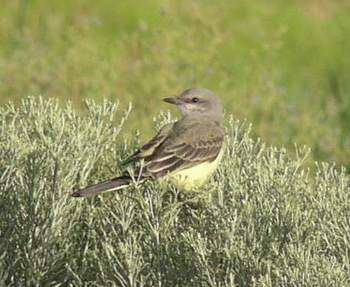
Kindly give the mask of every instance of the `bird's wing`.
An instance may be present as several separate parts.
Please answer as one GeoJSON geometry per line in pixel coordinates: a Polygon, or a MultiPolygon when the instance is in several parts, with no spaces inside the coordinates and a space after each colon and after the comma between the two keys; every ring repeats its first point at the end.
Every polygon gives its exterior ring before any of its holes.
{"type": "Polygon", "coordinates": [[[126,159],[123,163],[123,165],[125,165],[135,161],[137,161],[153,154],[154,150],[165,141],[171,130],[173,126],[173,122],[162,127],[153,138],[146,143],[139,149],[133,154],[126,159]]]}
{"type": "Polygon", "coordinates": [[[179,131],[171,133],[167,139],[149,156],[145,158],[145,162],[143,175],[159,178],[176,170],[183,170],[205,162],[211,162],[215,160],[219,153],[223,145],[224,139],[224,133],[222,128],[216,124],[208,124],[188,126],[184,129],[179,129],[179,131]]]}

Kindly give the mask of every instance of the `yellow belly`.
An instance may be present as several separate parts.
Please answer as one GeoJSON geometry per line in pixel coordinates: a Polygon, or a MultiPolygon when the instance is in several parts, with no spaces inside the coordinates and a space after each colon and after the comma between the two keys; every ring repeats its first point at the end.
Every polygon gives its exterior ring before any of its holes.
{"type": "Polygon", "coordinates": [[[199,187],[205,183],[210,177],[217,167],[220,162],[223,155],[224,150],[223,147],[216,159],[212,162],[202,163],[193,167],[176,172],[170,174],[166,177],[172,182],[180,189],[182,189],[186,191],[190,191],[195,189],[199,187]]]}

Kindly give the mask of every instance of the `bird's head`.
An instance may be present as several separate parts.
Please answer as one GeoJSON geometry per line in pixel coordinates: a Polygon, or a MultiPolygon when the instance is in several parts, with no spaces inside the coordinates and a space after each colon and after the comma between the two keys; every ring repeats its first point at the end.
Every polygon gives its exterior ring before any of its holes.
{"type": "Polygon", "coordinates": [[[202,88],[191,88],[193,89],[188,89],[183,92],[178,96],[171,97],[163,99],[165,102],[173,104],[177,106],[181,112],[183,116],[192,115],[211,116],[218,120],[222,120],[222,105],[218,97],[212,92],[206,89],[202,88]]]}

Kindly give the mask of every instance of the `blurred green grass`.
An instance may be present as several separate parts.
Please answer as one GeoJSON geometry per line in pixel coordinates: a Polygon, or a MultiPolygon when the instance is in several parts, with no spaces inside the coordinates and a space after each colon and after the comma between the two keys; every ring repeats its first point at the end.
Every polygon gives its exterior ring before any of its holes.
{"type": "Polygon", "coordinates": [[[227,113],[232,113],[237,118],[246,118],[254,124],[254,132],[268,143],[291,147],[295,143],[312,147],[313,159],[335,161],[350,168],[350,100],[349,96],[350,88],[350,5],[348,1],[223,1],[216,1],[215,5],[210,1],[118,1],[18,0],[1,3],[0,15],[0,104],[12,100],[16,101],[27,95],[40,95],[59,98],[62,103],[70,99],[77,108],[81,107],[84,98],[119,100],[125,106],[131,101],[135,108],[128,121],[128,129],[133,130],[137,127],[142,129],[142,138],[152,134],[152,118],[161,109],[169,109],[159,99],[192,86],[206,87],[216,92],[224,100],[227,113]]]}

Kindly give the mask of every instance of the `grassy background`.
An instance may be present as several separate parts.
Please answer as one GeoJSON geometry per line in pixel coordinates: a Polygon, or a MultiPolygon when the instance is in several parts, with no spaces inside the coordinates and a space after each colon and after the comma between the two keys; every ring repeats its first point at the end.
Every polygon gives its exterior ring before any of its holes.
{"type": "Polygon", "coordinates": [[[210,1],[122,1],[14,0],[2,2],[0,12],[0,103],[6,103],[10,99],[17,101],[26,95],[40,95],[59,98],[63,102],[72,100],[76,108],[81,107],[83,98],[120,100],[124,107],[131,101],[135,107],[126,126],[132,130],[136,127],[142,127],[142,139],[152,134],[152,118],[161,109],[167,108],[159,99],[192,86],[206,87],[216,92],[225,102],[227,112],[238,118],[246,118],[254,124],[253,132],[268,143],[291,147],[295,143],[311,146],[313,159],[335,161],[350,167],[350,134],[349,130],[350,114],[350,11],[349,1],[306,0],[302,1],[216,1],[215,5],[210,1]]]}

